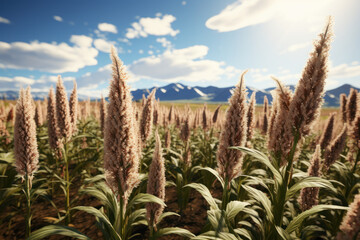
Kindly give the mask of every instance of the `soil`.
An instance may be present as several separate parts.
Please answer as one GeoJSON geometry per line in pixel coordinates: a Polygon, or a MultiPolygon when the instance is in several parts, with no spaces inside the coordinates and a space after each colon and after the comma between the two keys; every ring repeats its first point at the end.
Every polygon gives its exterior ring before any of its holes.
{"type": "MultiPolygon", "coordinates": [[[[180,217],[176,216],[171,216],[164,219],[160,224],[161,227],[180,227],[188,230],[196,235],[200,234],[207,221],[207,210],[209,207],[206,202],[198,192],[191,190],[189,202],[184,212],[180,217]]],[[[25,239],[25,223],[23,211],[9,207],[4,213],[0,214],[4,216],[11,213],[18,212],[10,220],[10,222],[3,223],[0,227],[0,239],[25,239]]],[[[32,205],[32,231],[51,224],[53,219],[57,219],[56,209],[46,200],[38,199],[32,205]]],[[[78,212],[73,215],[71,220],[72,226],[92,239],[103,239],[101,230],[98,229],[95,224],[95,217],[89,214],[82,212],[78,212]]],[[[96,198],[85,195],[79,196],[77,186],[73,186],[70,191],[71,198],[80,197],[76,202],[76,206],[92,206],[96,208],[100,208],[101,204],[96,198]]],[[[166,197],[165,202],[167,206],[164,211],[167,212],[174,212],[179,213],[179,208],[177,204],[177,197],[175,187],[168,187],[166,190],[166,197]]],[[[148,230],[146,226],[139,226],[134,231],[140,235],[135,240],[148,239],[148,230]]],[[[53,200],[57,207],[65,206],[64,200],[64,196],[59,193],[53,200]]],[[[74,239],[72,238],[55,235],[45,239],[55,240],[66,239],[74,239]]],[[[170,239],[178,240],[184,238],[174,235],[169,235],[161,238],[161,240],[170,239]]]]}

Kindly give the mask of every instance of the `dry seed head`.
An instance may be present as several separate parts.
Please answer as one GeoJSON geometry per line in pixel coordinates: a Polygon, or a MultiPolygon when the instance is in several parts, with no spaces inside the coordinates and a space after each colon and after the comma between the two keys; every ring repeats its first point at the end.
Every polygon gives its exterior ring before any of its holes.
{"type": "Polygon", "coordinates": [[[204,130],[207,130],[208,126],[207,115],[207,107],[205,103],[204,105],[202,115],[202,126],[204,130]]]}
{"type": "Polygon", "coordinates": [[[325,150],[327,146],[328,146],[332,139],[332,135],[334,127],[335,114],[337,113],[332,113],[329,118],[326,125],[325,129],[321,137],[320,142],[321,149],[325,150]]]}
{"type": "Polygon", "coordinates": [[[187,114],[186,118],[182,126],[180,134],[180,137],[183,142],[187,142],[189,140],[191,132],[189,122],[191,121],[189,120],[190,116],[191,115],[187,114]]]}
{"type": "Polygon", "coordinates": [[[16,171],[22,176],[27,175],[31,181],[33,177],[33,173],[38,169],[38,159],[39,155],[37,147],[36,130],[36,125],[34,119],[34,114],[35,114],[30,91],[30,86],[26,90],[22,89],[20,91],[20,95],[16,105],[16,111],[14,131],[14,145],[15,163],[16,171]]]}
{"type": "Polygon", "coordinates": [[[101,95],[100,106],[100,122],[101,132],[104,133],[104,128],[106,116],[106,102],[103,96],[104,95],[101,95]]]}
{"type": "MultiPolygon", "coordinates": [[[[152,161],[149,170],[147,189],[147,193],[155,196],[165,201],[165,184],[166,186],[165,169],[164,160],[162,154],[161,141],[158,133],[156,130],[155,137],[156,141],[155,148],[152,161]]],[[[164,206],[160,205],[156,203],[147,203],[146,206],[147,213],[147,217],[148,221],[153,220],[152,224],[155,226],[158,222],[159,218],[163,212],[164,206]]]]}
{"type": "Polygon", "coordinates": [[[241,172],[243,153],[239,150],[229,149],[229,147],[236,146],[244,146],[246,142],[247,128],[247,107],[246,100],[247,94],[244,82],[244,76],[247,71],[245,71],[241,76],[240,82],[236,87],[233,94],[229,100],[230,105],[226,113],[226,120],[224,124],[221,132],[219,146],[217,152],[217,158],[218,172],[224,179],[228,179],[229,182],[240,174],[241,172]]]}
{"type": "Polygon", "coordinates": [[[283,85],[277,78],[273,78],[279,87],[276,90],[277,111],[274,122],[273,126],[271,128],[271,132],[269,132],[268,147],[274,154],[277,158],[281,158],[280,165],[282,166],[286,164],[286,156],[284,154],[291,145],[291,136],[284,136],[288,133],[285,128],[285,124],[288,120],[289,116],[289,110],[290,104],[292,100],[292,94],[291,90],[287,87],[283,86],[283,85]]]}
{"type": "Polygon", "coordinates": [[[109,101],[107,114],[105,123],[104,140],[104,161],[105,177],[109,186],[117,196],[119,201],[122,196],[126,206],[127,200],[133,189],[139,182],[139,176],[138,169],[139,165],[138,142],[138,136],[134,127],[135,125],[133,115],[132,98],[130,93],[130,89],[126,82],[128,78],[123,63],[118,57],[113,46],[111,49],[112,71],[112,80],[110,84],[109,101]]]}
{"type": "MultiPolygon", "coordinates": [[[[318,200],[319,188],[315,187],[311,187],[309,188],[303,188],[301,191],[300,195],[299,200],[298,200],[301,207],[302,211],[305,211],[312,208],[313,206],[318,205],[318,200]]],[[[316,148],[315,153],[314,153],[310,162],[311,165],[308,169],[308,176],[317,177],[319,177],[321,173],[320,174],[321,165],[320,167],[321,161],[321,149],[320,145],[317,145],[316,148]]]]}
{"type": "Polygon", "coordinates": [[[354,240],[354,239],[358,240],[360,237],[359,233],[360,231],[360,194],[356,194],[354,200],[350,205],[350,208],[344,218],[340,226],[340,231],[342,232],[339,232],[336,239],[339,240],[354,240]],[[356,238],[354,237],[357,236],[356,238]]]}
{"type": "Polygon", "coordinates": [[[251,141],[253,134],[255,122],[255,114],[256,96],[256,92],[254,91],[251,96],[250,99],[248,106],[247,117],[247,142],[251,141]]]}
{"type": "Polygon", "coordinates": [[[165,143],[164,141],[165,148],[170,149],[171,141],[171,136],[170,129],[168,128],[165,134],[165,143]]]}
{"type": "Polygon", "coordinates": [[[60,135],[57,122],[56,113],[56,102],[54,92],[52,86],[49,91],[48,102],[48,104],[47,109],[48,107],[47,114],[48,130],[49,144],[51,148],[58,151],[62,146],[62,144],[59,138],[60,135]]]}
{"type": "Polygon", "coordinates": [[[142,111],[140,127],[140,129],[142,144],[145,146],[147,140],[148,140],[151,135],[152,128],[153,122],[153,118],[154,102],[155,98],[156,88],[154,88],[150,94],[149,94],[142,111]]]}
{"type": "Polygon", "coordinates": [[[34,117],[36,125],[37,126],[39,127],[40,126],[43,124],[43,120],[42,109],[40,102],[36,102],[35,117],[34,117]]]}
{"type": "Polygon", "coordinates": [[[58,78],[56,90],[56,110],[58,127],[59,127],[60,138],[65,138],[65,140],[67,140],[71,137],[72,133],[72,127],[70,118],[69,105],[67,98],[65,87],[64,88],[63,82],[60,75],[59,74],[58,78]]]}
{"type": "Polygon", "coordinates": [[[76,81],[74,81],[74,85],[73,90],[70,96],[69,104],[70,114],[70,119],[72,130],[72,134],[75,134],[77,131],[77,126],[78,104],[77,87],[76,81]]]}
{"type": "Polygon", "coordinates": [[[309,134],[313,124],[318,117],[321,106],[323,102],[323,93],[328,70],[328,58],[330,47],[330,43],[332,39],[332,21],[330,17],[329,20],[323,33],[320,34],[320,39],[314,43],[314,49],[303,71],[302,76],[298,83],[292,100],[290,104],[289,112],[287,121],[285,123],[285,131],[283,141],[289,145],[283,147],[282,155],[286,157],[289,155],[294,141],[294,133],[299,135],[300,138],[309,134]]]}
{"type": "Polygon", "coordinates": [[[355,119],[357,108],[357,103],[358,94],[356,90],[352,88],[351,88],[348,99],[347,100],[346,111],[347,115],[346,118],[349,125],[351,125],[354,119],[355,119]]]}
{"type": "Polygon", "coordinates": [[[273,98],[271,111],[268,126],[268,133],[267,131],[268,136],[271,136],[273,133],[275,121],[278,113],[279,104],[278,101],[278,93],[276,91],[272,91],[272,98],[273,98]]]}
{"type": "Polygon", "coordinates": [[[346,94],[340,94],[340,108],[341,112],[342,122],[345,123],[347,122],[347,98],[346,94]]]}
{"type": "Polygon", "coordinates": [[[214,125],[217,121],[220,109],[222,105],[221,103],[220,105],[217,105],[219,106],[215,109],[212,120],[212,121],[214,125]]]}
{"type": "Polygon", "coordinates": [[[331,166],[339,157],[342,151],[346,144],[347,132],[347,128],[348,127],[344,126],[340,134],[335,138],[331,144],[326,150],[324,154],[324,171],[328,171],[331,166]]]}

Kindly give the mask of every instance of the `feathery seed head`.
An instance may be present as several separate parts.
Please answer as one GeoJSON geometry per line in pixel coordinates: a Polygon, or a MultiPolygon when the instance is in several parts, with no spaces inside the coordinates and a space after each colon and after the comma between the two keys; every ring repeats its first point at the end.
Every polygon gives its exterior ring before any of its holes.
{"type": "Polygon", "coordinates": [[[226,120],[224,124],[221,132],[219,146],[217,152],[217,159],[218,171],[221,176],[229,182],[240,174],[241,172],[243,153],[240,151],[232,149],[229,149],[229,147],[234,146],[244,146],[246,142],[247,128],[247,109],[246,100],[247,94],[244,82],[244,76],[247,71],[245,71],[241,76],[240,82],[236,87],[233,94],[229,100],[230,105],[226,113],[226,120]]]}
{"type": "Polygon", "coordinates": [[[69,104],[70,114],[70,119],[72,130],[72,134],[76,133],[77,129],[77,119],[78,111],[77,113],[78,107],[78,101],[77,90],[77,86],[76,81],[74,81],[74,85],[73,90],[70,96],[69,104]]]}
{"type": "MultiPolygon", "coordinates": [[[[151,194],[165,201],[165,184],[166,186],[165,169],[164,160],[162,154],[161,141],[158,133],[156,130],[155,137],[156,141],[155,146],[153,157],[151,164],[149,168],[149,174],[148,178],[147,193],[151,194]]],[[[146,206],[147,214],[147,218],[150,224],[156,225],[165,207],[156,203],[147,203],[146,206]]]]}
{"type": "Polygon", "coordinates": [[[140,125],[140,129],[142,144],[145,145],[147,140],[148,140],[151,135],[151,133],[153,122],[153,121],[154,102],[155,98],[156,88],[154,88],[147,98],[142,111],[141,121],[140,125]]]}
{"type": "Polygon", "coordinates": [[[114,47],[112,47],[110,56],[112,61],[112,80],[110,84],[109,101],[107,114],[105,123],[104,140],[104,161],[105,177],[109,186],[117,196],[119,201],[122,196],[126,206],[127,200],[133,189],[139,182],[139,176],[138,169],[139,165],[138,142],[138,135],[135,128],[132,103],[132,98],[130,93],[130,89],[126,82],[128,78],[123,64],[117,55],[114,47]]]}
{"type": "Polygon", "coordinates": [[[59,74],[56,89],[56,110],[58,127],[59,127],[60,138],[65,138],[65,140],[67,140],[71,137],[72,133],[72,128],[69,109],[69,104],[67,98],[65,87],[64,88],[63,82],[60,75],[59,74]]]}
{"type": "Polygon", "coordinates": [[[14,143],[15,165],[17,172],[22,176],[27,175],[30,180],[30,185],[33,177],[33,173],[38,169],[38,159],[39,155],[37,147],[36,130],[36,125],[34,119],[34,114],[35,114],[30,91],[30,86],[26,90],[22,89],[20,91],[20,95],[16,105],[16,111],[14,131],[14,143]]]}
{"type": "Polygon", "coordinates": [[[339,232],[336,239],[339,240],[348,240],[359,239],[360,237],[359,233],[360,229],[360,194],[356,194],[354,200],[350,205],[350,209],[349,209],[340,226],[340,228],[341,232],[339,232]],[[354,237],[357,236],[356,238],[354,237]]]}

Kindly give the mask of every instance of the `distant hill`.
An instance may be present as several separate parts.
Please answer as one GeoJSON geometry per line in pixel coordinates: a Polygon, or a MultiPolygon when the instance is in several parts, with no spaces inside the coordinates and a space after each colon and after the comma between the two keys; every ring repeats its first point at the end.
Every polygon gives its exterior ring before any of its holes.
{"type": "MultiPolygon", "coordinates": [[[[231,95],[234,87],[229,87],[221,88],[212,86],[206,87],[192,87],[186,86],[182,84],[177,83],[173,83],[163,87],[157,88],[156,97],[163,101],[190,100],[196,102],[196,101],[219,102],[227,102],[231,95]]],[[[339,98],[340,94],[344,93],[348,95],[350,91],[350,87],[360,91],[360,89],[348,84],[345,84],[339,87],[325,92],[324,97],[324,106],[339,106],[339,98]]],[[[275,89],[275,87],[269,88],[262,90],[250,87],[247,87],[248,96],[250,97],[253,92],[256,92],[256,102],[262,105],[265,95],[271,103],[272,99],[271,91],[275,89]]],[[[142,99],[143,93],[146,97],[150,91],[154,90],[154,87],[150,89],[140,89],[132,91],[134,101],[142,99]]],[[[290,84],[289,88],[293,91],[295,90],[295,86],[290,84]]]]}
{"type": "MultiPolygon", "coordinates": [[[[192,87],[177,83],[170,83],[172,84],[157,88],[156,94],[156,98],[160,99],[160,101],[181,101],[204,102],[227,102],[232,94],[234,87],[227,87],[221,88],[213,86],[203,87],[192,87]]],[[[345,84],[337,88],[325,92],[324,99],[324,106],[339,106],[339,97],[341,93],[349,94],[351,87],[359,91],[360,89],[347,84],[345,84]]],[[[272,98],[271,91],[276,88],[269,88],[262,90],[250,87],[247,88],[249,98],[253,92],[256,92],[256,102],[262,105],[265,95],[271,104],[272,98]]],[[[132,91],[133,100],[141,100],[143,95],[147,96],[155,87],[148,89],[138,89],[132,91]]],[[[0,98],[4,98],[12,100],[18,98],[18,92],[14,91],[0,91],[0,98]]],[[[35,100],[43,99],[48,96],[48,92],[33,92],[32,94],[35,100]]],[[[79,100],[87,100],[88,96],[79,95],[79,100]]],[[[290,89],[294,91],[295,86],[291,85],[290,89]]],[[[93,100],[96,98],[90,98],[93,100]]]]}

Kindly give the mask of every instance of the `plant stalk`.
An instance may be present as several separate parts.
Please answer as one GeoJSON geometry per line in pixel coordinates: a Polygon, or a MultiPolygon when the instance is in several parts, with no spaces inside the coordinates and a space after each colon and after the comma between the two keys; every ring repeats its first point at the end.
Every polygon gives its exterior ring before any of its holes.
{"type": "Polygon", "coordinates": [[[26,239],[30,236],[31,232],[31,200],[30,191],[31,185],[30,187],[30,182],[28,174],[25,174],[25,190],[24,188],[26,199],[27,204],[26,215],[26,233],[25,237],[26,239]]]}

